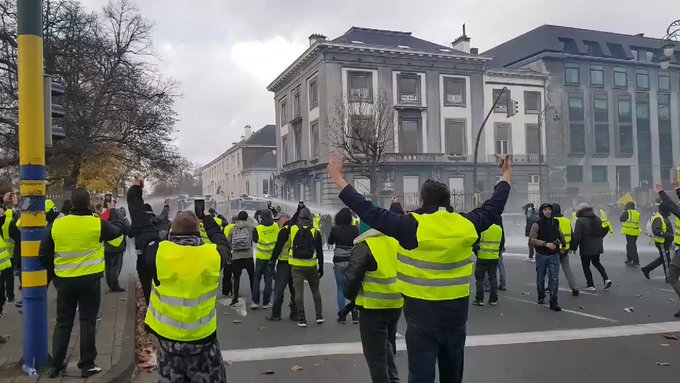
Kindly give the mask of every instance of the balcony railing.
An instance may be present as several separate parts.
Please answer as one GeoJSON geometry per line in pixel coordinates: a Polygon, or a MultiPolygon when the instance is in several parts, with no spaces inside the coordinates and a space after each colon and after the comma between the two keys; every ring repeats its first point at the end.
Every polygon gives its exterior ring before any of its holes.
{"type": "MultiPolygon", "coordinates": [[[[539,161],[539,154],[512,154],[510,156],[513,163],[526,164],[537,164],[539,161]]],[[[495,155],[487,155],[487,162],[497,162],[495,155]]],[[[543,155],[543,162],[545,162],[545,158],[543,155]]]]}
{"type": "Polygon", "coordinates": [[[283,172],[287,172],[307,167],[307,160],[298,160],[283,165],[282,168],[283,172]]]}
{"type": "Polygon", "coordinates": [[[435,153],[390,153],[385,156],[385,162],[435,162],[439,163],[444,162],[472,162],[473,158],[472,155],[435,153]]]}

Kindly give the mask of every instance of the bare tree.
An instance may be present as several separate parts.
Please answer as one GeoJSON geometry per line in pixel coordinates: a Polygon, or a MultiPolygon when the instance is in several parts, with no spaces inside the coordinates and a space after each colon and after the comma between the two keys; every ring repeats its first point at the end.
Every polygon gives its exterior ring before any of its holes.
{"type": "Polygon", "coordinates": [[[375,99],[371,100],[363,99],[359,101],[350,100],[340,97],[336,100],[335,106],[330,115],[329,128],[329,144],[340,152],[354,171],[369,179],[370,183],[370,197],[373,202],[378,202],[379,166],[386,158],[387,154],[393,152],[394,142],[395,113],[387,93],[381,90],[375,99]]]}

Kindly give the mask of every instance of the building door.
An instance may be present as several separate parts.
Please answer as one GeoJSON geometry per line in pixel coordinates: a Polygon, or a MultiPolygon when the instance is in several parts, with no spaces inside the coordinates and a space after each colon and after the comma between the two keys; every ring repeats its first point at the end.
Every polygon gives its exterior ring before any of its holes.
{"type": "Polygon", "coordinates": [[[449,177],[449,188],[451,195],[451,204],[455,211],[459,211],[465,209],[465,196],[464,177],[449,177]]]}
{"type": "Polygon", "coordinates": [[[419,193],[420,185],[419,176],[403,176],[403,201],[405,209],[414,209],[418,207],[419,201],[419,193]]]}
{"type": "Polygon", "coordinates": [[[617,166],[616,169],[617,194],[620,195],[631,191],[631,181],[630,166],[617,166]]]}
{"type": "Polygon", "coordinates": [[[536,206],[540,205],[540,175],[529,175],[528,184],[528,196],[527,201],[532,203],[536,206]]]}

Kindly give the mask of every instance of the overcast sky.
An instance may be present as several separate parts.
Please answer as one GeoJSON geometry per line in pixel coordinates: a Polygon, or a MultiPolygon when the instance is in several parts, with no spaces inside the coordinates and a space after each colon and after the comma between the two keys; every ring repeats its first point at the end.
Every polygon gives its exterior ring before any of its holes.
{"type": "MultiPolygon", "coordinates": [[[[319,32],[332,39],[342,34],[351,26],[357,26],[413,32],[415,36],[445,45],[461,34],[462,24],[466,23],[472,46],[484,51],[542,24],[554,24],[632,34],[643,32],[647,36],[662,36],[671,21],[680,18],[680,0],[430,0],[426,1],[382,0],[240,0],[134,0],[144,16],[155,23],[154,44],[163,72],[180,82],[181,98],[175,103],[179,118],[177,140],[181,153],[194,162],[205,164],[223,152],[243,134],[243,126],[250,125],[256,130],[274,121],[273,94],[264,89],[272,80],[308,47],[308,35],[319,32]]],[[[107,0],[80,0],[90,9],[100,8],[107,0]]]]}

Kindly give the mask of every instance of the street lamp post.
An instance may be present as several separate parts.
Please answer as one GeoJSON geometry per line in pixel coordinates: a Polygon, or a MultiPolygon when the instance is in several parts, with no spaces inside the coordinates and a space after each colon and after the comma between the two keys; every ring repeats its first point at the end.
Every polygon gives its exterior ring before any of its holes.
{"type": "MultiPolygon", "coordinates": [[[[542,203],[544,200],[544,192],[543,161],[543,133],[542,135],[543,124],[545,120],[545,114],[549,111],[554,111],[553,122],[559,120],[559,116],[557,112],[556,108],[551,105],[547,105],[538,115],[538,162],[539,184],[539,197],[542,203]]],[[[548,186],[549,184],[549,173],[548,175],[548,186]]]]}
{"type": "Polygon", "coordinates": [[[674,43],[680,39],[680,19],[679,19],[672,22],[668,27],[666,31],[666,35],[664,37],[664,42],[661,47],[663,55],[659,60],[660,66],[662,70],[667,70],[670,66],[673,56],[676,43],[674,43]]]}

